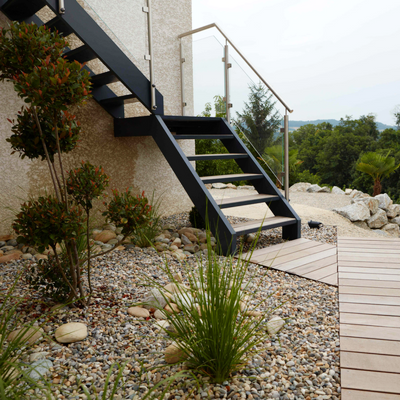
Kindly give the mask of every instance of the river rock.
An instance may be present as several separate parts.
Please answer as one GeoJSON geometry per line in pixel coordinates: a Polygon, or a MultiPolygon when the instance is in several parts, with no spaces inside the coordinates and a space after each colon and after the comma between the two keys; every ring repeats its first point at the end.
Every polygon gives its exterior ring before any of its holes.
{"type": "Polygon", "coordinates": [[[145,308],[134,306],[136,307],[132,307],[128,308],[127,313],[135,317],[142,318],[149,318],[150,316],[150,312],[145,308]]]}
{"type": "Polygon", "coordinates": [[[344,195],[345,193],[345,191],[344,191],[338,187],[336,186],[335,185],[332,189],[332,193],[335,194],[340,194],[344,195]]]}
{"type": "Polygon", "coordinates": [[[175,344],[171,344],[173,345],[168,346],[165,351],[165,361],[170,364],[181,362],[187,359],[188,355],[175,344]]]}
{"type": "Polygon", "coordinates": [[[27,342],[31,345],[35,343],[37,340],[41,338],[44,332],[43,329],[37,326],[31,326],[33,327],[26,328],[26,327],[18,329],[10,333],[7,340],[11,341],[17,338],[18,336],[18,339],[21,344],[27,342]]]}
{"type": "Polygon", "coordinates": [[[191,294],[189,293],[185,293],[181,292],[183,293],[175,293],[172,297],[172,301],[177,304],[180,309],[186,309],[191,308],[195,301],[191,294]]]}
{"type": "Polygon", "coordinates": [[[336,212],[341,215],[353,222],[356,221],[363,221],[367,220],[370,216],[370,211],[368,207],[363,203],[361,202],[356,202],[358,203],[350,204],[350,205],[339,208],[333,209],[334,212],[336,212]]]}
{"type": "Polygon", "coordinates": [[[315,193],[322,189],[318,184],[313,184],[308,187],[306,191],[311,193],[315,193]]]}
{"type": "Polygon", "coordinates": [[[181,234],[181,240],[182,244],[187,245],[191,245],[192,243],[185,234],[181,234]]]}
{"type": "Polygon", "coordinates": [[[394,223],[388,223],[381,228],[382,231],[386,232],[390,235],[395,237],[399,237],[400,235],[400,226],[394,223]]]}
{"type": "Polygon", "coordinates": [[[30,369],[29,376],[30,378],[36,381],[40,379],[49,372],[50,368],[54,367],[53,366],[53,363],[49,360],[37,360],[30,365],[31,371],[30,369]]]}
{"type": "Polygon", "coordinates": [[[379,210],[367,220],[367,223],[370,228],[375,229],[379,229],[388,223],[388,219],[385,211],[381,209],[377,209],[379,210]]]}
{"type": "Polygon", "coordinates": [[[143,300],[143,307],[150,310],[152,308],[157,308],[161,309],[164,308],[167,303],[164,297],[166,295],[163,295],[159,289],[152,289],[148,292],[143,300]]]}
{"type": "Polygon", "coordinates": [[[60,326],[55,332],[55,339],[60,343],[72,343],[80,341],[86,338],[88,334],[87,327],[84,323],[71,322],[60,326]]]}
{"type": "Polygon", "coordinates": [[[161,320],[165,320],[167,319],[167,315],[162,311],[157,309],[154,314],[154,317],[157,319],[161,320]]]}
{"type": "Polygon", "coordinates": [[[279,332],[285,324],[285,322],[281,317],[277,316],[275,316],[268,321],[266,325],[267,325],[267,329],[270,335],[273,335],[279,332]]]}
{"type": "Polygon", "coordinates": [[[386,210],[388,209],[389,205],[391,205],[393,203],[389,196],[385,193],[384,194],[380,194],[375,196],[376,200],[377,198],[379,202],[379,208],[386,210]]]}
{"type": "Polygon", "coordinates": [[[30,362],[32,363],[38,360],[42,360],[46,358],[50,353],[45,351],[43,352],[38,352],[30,354],[29,359],[30,362]]]}
{"type": "Polygon", "coordinates": [[[180,311],[179,307],[174,303],[168,303],[164,308],[165,311],[171,314],[175,313],[179,313],[180,311]]]}
{"type": "Polygon", "coordinates": [[[106,243],[111,240],[116,238],[117,235],[116,235],[114,231],[110,230],[103,230],[102,232],[97,235],[96,234],[95,240],[98,241],[105,243],[106,243]]]}
{"type": "Polygon", "coordinates": [[[303,182],[298,182],[291,186],[289,189],[290,192],[306,192],[307,190],[311,185],[311,183],[303,182]]]}
{"type": "Polygon", "coordinates": [[[20,254],[13,253],[13,254],[4,255],[0,257],[0,264],[3,263],[7,263],[11,261],[16,260],[20,258],[20,254]]]}

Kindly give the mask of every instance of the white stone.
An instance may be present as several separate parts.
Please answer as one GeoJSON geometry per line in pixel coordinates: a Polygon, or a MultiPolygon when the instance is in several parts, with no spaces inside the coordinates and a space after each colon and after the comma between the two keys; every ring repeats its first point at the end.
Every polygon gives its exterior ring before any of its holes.
{"type": "Polygon", "coordinates": [[[140,318],[146,318],[150,317],[150,313],[149,312],[146,308],[139,307],[135,306],[137,307],[129,307],[127,311],[129,315],[140,318]]]}
{"type": "Polygon", "coordinates": [[[335,185],[332,189],[332,193],[335,194],[340,194],[344,195],[345,193],[345,191],[344,191],[338,187],[336,186],[335,185]]]}
{"type": "Polygon", "coordinates": [[[375,198],[371,197],[361,198],[360,197],[353,200],[351,201],[355,203],[360,202],[364,203],[369,209],[371,215],[375,214],[379,209],[379,200],[375,198]]]}
{"type": "Polygon", "coordinates": [[[291,192],[306,192],[307,190],[311,185],[311,183],[302,182],[298,182],[290,187],[289,190],[291,192]]]}
{"type": "Polygon", "coordinates": [[[38,360],[42,360],[46,358],[50,353],[48,352],[38,352],[30,354],[29,359],[30,362],[32,363],[38,360]]]}
{"type": "Polygon", "coordinates": [[[175,293],[172,297],[172,301],[174,301],[178,306],[181,310],[184,309],[188,309],[192,307],[195,302],[195,301],[191,294],[187,293],[175,293]]]}
{"type": "Polygon", "coordinates": [[[367,223],[370,228],[375,229],[379,229],[388,223],[388,219],[385,211],[381,209],[377,209],[379,210],[367,220],[367,223]]]}
{"type": "Polygon", "coordinates": [[[346,188],[345,191],[345,195],[350,195],[353,190],[354,189],[346,188]]]}
{"type": "Polygon", "coordinates": [[[169,322],[164,320],[160,320],[162,321],[156,321],[154,325],[158,328],[161,329],[165,329],[169,326],[169,322]]]}
{"type": "Polygon", "coordinates": [[[37,340],[41,338],[44,332],[43,329],[37,326],[33,326],[28,328],[26,327],[21,328],[14,331],[9,334],[8,339],[9,341],[18,340],[19,343],[23,344],[27,342],[31,345],[35,343],[37,340]]]}
{"type": "Polygon", "coordinates": [[[390,237],[390,234],[388,232],[378,229],[374,229],[373,232],[381,236],[386,237],[390,237]]]}
{"type": "Polygon", "coordinates": [[[386,232],[390,235],[395,237],[399,237],[400,233],[400,226],[394,223],[389,223],[387,224],[381,228],[381,230],[386,232]]]}
{"type": "Polygon", "coordinates": [[[398,216],[399,214],[398,210],[399,206],[400,205],[395,204],[395,205],[392,204],[387,207],[386,212],[388,218],[394,218],[398,216]]]}
{"type": "Polygon", "coordinates": [[[350,193],[350,197],[353,198],[354,198],[364,193],[360,191],[359,191],[355,189],[350,193]]]}
{"type": "Polygon", "coordinates": [[[343,216],[351,221],[363,221],[367,220],[370,216],[370,211],[368,207],[363,203],[362,202],[358,202],[353,204],[339,208],[333,209],[333,211],[343,216]]]}
{"type": "Polygon", "coordinates": [[[72,343],[80,341],[86,338],[88,333],[87,328],[85,324],[81,323],[71,322],[73,323],[68,323],[61,326],[55,331],[55,336],[56,340],[60,343],[72,343]]]}
{"type": "Polygon", "coordinates": [[[388,206],[392,204],[393,203],[389,196],[385,193],[384,194],[380,194],[375,196],[376,200],[377,198],[379,202],[379,208],[386,210],[387,210],[388,206]]]}
{"type": "Polygon", "coordinates": [[[143,300],[143,307],[148,309],[155,308],[164,308],[167,303],[164,297],[166,297],[157,289],[152,289],[148,292],[143,300]]]}
{"type": "Polygon", "coordinates": [[[226,189],[227,187],[227,185],[223,183],[213,183],[212,186],[213,189],[226,189]]]}
{"type": "Polygon", "coordinates": [[[164,312],[160,310],[156,310],[154,314],[154,316],[156,319],[163,320],[167,319],[167,317],[165,313],[166,312],[164,312]]]}
{"type": "Polygon", "coordinates": [[[314,185],[310,185],[307,189],[307,192],[313,193],[317,192],[322,189],[321,188],[318,184],[312,184],[314,185]]]}
{"type": "Polygon", "coordinates": [[[175,344],[172,344],[166,348],[165,353],[165,361],[168,363],[172,364],[186,360],[188,357],[188,355],[175,344]]]}
{"type": "Polygon", "coordinates": [[[279,332],[285,324],[285,322],[281,317],[277,316],[275,316],[268,321],[266,325],[267,325],[268,334],[273,335],[279,332]]]}
{"type": "Polygon", "coordinates": [[[398,225],[400,225],[400,217],[397,217],[392,219],[391,218],[390,223],[394,223],[398,225]]]}
{"type": "Polygon", "coordinates": [[[318,189],[318,193],[331,193],[331,189],[327,186],[323,186],[319,191],[318,189]]]}
{"type": "Polygon", "coordinates": [[[255,190],[254,186],[248,185],[244,185],[242,186],[238,186],[237,189],[244,190],[255,190]]]}

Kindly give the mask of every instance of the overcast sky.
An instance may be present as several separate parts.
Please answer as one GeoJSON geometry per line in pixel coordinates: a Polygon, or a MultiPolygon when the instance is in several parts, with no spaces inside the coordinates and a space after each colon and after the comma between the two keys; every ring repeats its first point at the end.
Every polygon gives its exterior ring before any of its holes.
{"type": "MultiPolygon", "coordinates": [[[[289,117],[293,120],[336,119],[349,115],[354,118],[371,113],[376,114],[377,120],[394,126],[393,110],[400,102],[400,0],[193,0],[193,29],[215,21],[283,99],[295,112],[289,117]]],[[[197,34],[193,40],[199,40],[201,34],[197,34]]],[[[200,82],[195,82],[196,89],[200,82]]],[[[213,34],[209,32],[202,37],[213,34]]]]}

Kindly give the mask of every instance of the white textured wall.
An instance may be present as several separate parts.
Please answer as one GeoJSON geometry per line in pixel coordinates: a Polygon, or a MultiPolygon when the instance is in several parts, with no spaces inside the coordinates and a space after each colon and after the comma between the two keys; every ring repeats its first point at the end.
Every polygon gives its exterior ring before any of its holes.
{"type": "MultiPolygon", "coordinates": [[[[113,119],[94,100],[90,100],[86,106],[77,110],[76,113],[83,126],[83,134],[78,148],[65,157],[67,168],[77,166],[82,159],[89,160],[92,164],[102,165],[110,177],[110,188],[120,188],[131,187],[138,191],[145,190],[148,195],[155,191],[156,197],[161,196],[163,213],[168,214],[189,210],[191,202],[152,138],[148,137],[136,138],[115,138],[113,132],[113,119]]],[[[0,87],[0,234],[8,231],[13,215],[9,208],[17,210],[22,199],[37,195],[47,189],[52,190],[46,164],[39,161],[20,160],[17,154],[11,155],[9,144],[4,140],[11,135],[10,125],[5,118],[12,118],[22,105],[10,83],[2,83],[0,87]]],[[[165,115],[181,115],[179,47],[178,34],[191,29],[191,0],[153,0],[153,32],[155,73],[157,88],[163,94],[165,115]]],[[[147,52],[147,16],[142,10],[145,0],[121,0],[113,2],[111,9],[109,0],[88,0],[92,7],[91,14],[104,29],[117,36],[122,48],[126,48],[135,64],[148,76],[148,61],[144,60],[144,56],[147,52]]],[[[145,115],[149,113],[142,107],[132,105],[126,108],[126,116],[145,115]]],[[[190,141],[180,141],[186,154],[194,154],[194,143],[190,141]]],[[[117,83],[109,86],[119,94],[126,94],[126,89],[117,83]]],[[[97,73],[105,69],[98,61],[91,61],[90,65],[97,73]]],[[[192,98],[191,73],[186,78],[188,90],[188,99],[192,98]]],[[[44,20],[51,19],[51,11],[44,9],[39,13],[44,20]]],[[[0,26],[7,26],[7,18],[0,13],[0,26]]],[[[79,40],[71,37],[71,47],[79,47],[79,40]]],[[[79,0],[87,10],[87,4],[79,0]]]]}

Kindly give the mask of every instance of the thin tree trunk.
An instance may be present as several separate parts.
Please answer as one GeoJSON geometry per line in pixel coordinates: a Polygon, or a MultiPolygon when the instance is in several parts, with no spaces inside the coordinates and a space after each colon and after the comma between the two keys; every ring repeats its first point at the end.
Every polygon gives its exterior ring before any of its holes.
{"type": "Polygon", "coordinates": [[[375,196],[381,194],[382,187],[381,183],[379,179],[377,179],[374,181],[373,196],[375,196]]]}
{"type": "Polygon", "coordinates": [[[90,265],[91,257],[90,243],[89,232],[89,210],[88,207],[86,211],[87,217],[87,233],[86,231],[87,237],[87,261],[88,275],[89,295],[89,302],[93,292],[91,282],[91,263],[90,265]]]}
{"type": "Polygon", "coordinates": [[[41,141],[45,152],[46,158],[50,172],[51,177],[53,182],[53,184],[56,194],[58,200],[61,201],[60,195],[57,186],[53,172],[51,166],[51,161],[48,152],[46,144],[43,137],[43,133],[41,127],[38,117],[37,112],[35,107],[34,106],[32,107],[36,122],[38,126],[41,141]]]}
{"type": "Polygon", "coordinates": [[[58,121],[56,117],[55,119],[56,123],[55,124],[55,131],[57,148],[59,161],[60,167],[64,190],[64,195],[66,207],[66,211],[68,212],[69,211],[68,200],[66,185],[66,181],[65,179],[63,165],[61,156],[61,152],[59,139],[58,130],[58,121]]]}
{"type": "Polygon", "coordinates": [[[55,167],[54,162],[51,163],[53,170],[54,174],[56,179],[61,196],[62,201],[66,201],[64,199],[64,194],[63,196],[61,184],[58,178],[58,177],[55,167]]]}

